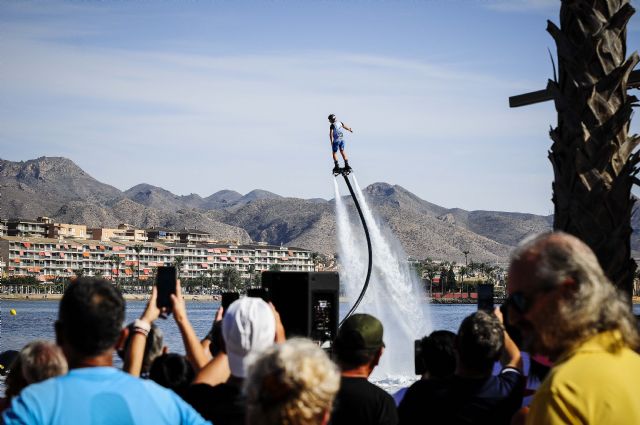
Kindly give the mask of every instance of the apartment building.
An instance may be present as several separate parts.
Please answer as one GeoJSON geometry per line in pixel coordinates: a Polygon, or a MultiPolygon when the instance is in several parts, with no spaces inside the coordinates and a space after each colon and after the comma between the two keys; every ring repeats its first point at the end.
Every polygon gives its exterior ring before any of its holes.
{"type": "Polygon", "coordinates": [[[87,228],[86,225],[81,225],[61,223],[55,223],[47,223],[47,237],[54,239],[65,238],[82,239],[86,239],[88,236],[87,228]]]}
{"type": "Polygon", "coordinates": [[[35,220],[27,219],[10,219],[5,222],[6,230],[4,232],[0,223],[0,236],[5,236],[3,235],[22,237],[61,238],[70,238],[85,239],[87,236],[87,227],[83,225],[60,223],[56,223],[48,217],[39,217],[35,220]]]}
{"type": "Polygon", "coordinates": [[[235,245],[226,243],[206,244],[145,242],[122,240],[89,240],[34,237],[5,236],[0,238],[0,258],[5,259],[7,276],[33,276],[42,281],[46,281],[61,277],[69,277],[81,271],[86,276],[100,275],[107,278],[132,277],[139,275],[142,280],[153,277],[155,267],[180,263],[180,275],[183,279],[214,276],[228,266],[238,270],[243,278],[248,278],[252,271],[257,272],[269,270],[273,265],[278,265],[282,271],[314,271],[314,266],[311,257],[311,251],[298,248],[270,245],[262,243],[246,245],[235,245]]]}
{"type": "Polygon", "coordinates": [[[116,228],[92,228],[88,230],[90,238],[94,240],[105,241],[115,240],[120,241],[143,242],[148,241],[146,231],[141,229],[136,229],[129,225],[125,224],[121,224],[116,228]]]}
{"type": "Polygon", "coordinates": [[[204,231],[196,229],[186,229],[186,228],[178,232],[179,239],[181,243],[212,243],[217,242],[212,239],[212,235],[204,231]]]}
{"type": "Polygon", "coordinates": [[[27,237],[46,237],[48,232],[47,227],[47,222],[49,219],[45,217],[40,217],[34,220],[28,219],[16,218],[8,219],[6,224],[7,228],[6,235],[10,236],[27,237]]]}
{"type": "Polygon", "coordinates": [[[161,228],[153,227],[149,229],[146,229],[146,234],[149,242],[174,243],[180,242],[180,233],[181,232],[165,228],[161,228]]]}

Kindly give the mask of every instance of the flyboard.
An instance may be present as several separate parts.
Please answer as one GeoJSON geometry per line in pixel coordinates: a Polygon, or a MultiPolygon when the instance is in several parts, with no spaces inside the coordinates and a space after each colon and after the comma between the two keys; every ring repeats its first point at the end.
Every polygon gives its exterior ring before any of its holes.
{"type": "Polygon", "coordinates": [[[368,263],[367,272],[364,284],[359,296],[354,304],[339,324],[340,327],[344,321],[352,315],[359,305],[363,298],[368,287],[372,269],[372,247],[368,228],[358,200],[350,182],[348,176],[352,171],[351,167],[345,167],[343,168],[334,168],[333,173],[334,177],[342,175],[346,183],[359,215],[365,233],[368,251],[368,263]]]}

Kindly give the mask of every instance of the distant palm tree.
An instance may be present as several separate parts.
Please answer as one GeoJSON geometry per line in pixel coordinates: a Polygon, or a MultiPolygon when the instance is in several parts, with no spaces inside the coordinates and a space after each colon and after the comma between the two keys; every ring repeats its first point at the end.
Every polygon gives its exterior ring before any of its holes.
{"type": "Polygon", "coordinates": [[[143,249],[144,249],[144,245],[142,244],[137,244],[132,247],[135,252],[136,252],[137,266],[137,276],[138,284],[140,281],[140,254],[143,249]]]}
{"type": "Polygon", "coordinates": [[[120,267],[121,262],[122,264],[122,259],[119,255],[115,254],[112,254],[112,255],[108,257],[109,261],[112,265],[111,275],[113,276],[113,270],[117,271],[116,272],[115,281],[116,286],[119,287],[120,267]]]}
{"type": "Polygon", "coordinates": [[[253,281],[254,279],[255,269],[255,265],[254,264],[250,264],[247,271],[249,275],[248,281],[248,285],[251,287],[254,283],[253,281]]]}
{"type": "Polygon", "coordinates": [[[129,269],[131,273],[131,282],[132,284],[135,277],[135,266],[132,264],[130,264],[129,267],[129,269]]]}
{"type": "Polygon", "coordinates": [[[209,277],[210,290],[210,294],[213,295],[214,276],[216,275],[216,270],[212,268],[210,268],[206,270],[206,273],[209,277]]]}
{"type": "Polygon", "coordinates": [[[174,259],[173,265],[175,266],[178,279],[180,276],[180,274],[182,270],[184,261],[184,257],[180,256],[176,256],[174,259]]]}
{"type": "Polygon", "coordinates": [[[461,278],[461,282],[460,291],[463,292],[464,288],[464,278],[465,276],[468,272],[468,270],[466,266],[462,266],[459,270],[459,273],[461,278]]]}
{"type": "Polygon", "coordinates": [[[428,278],[430,283],[430,287],[429,291],[431,297],[433,286],[433,281],[436,276],[437,276],[438,270],[438,266],[429,258],[427,258],[424,263],[423,265],[423,269],[425,272],[428,278]]]}
{"type": "Polygon", "coordinates": [[[236,268],[232,267],[225,267],[222,271],[222,277],[224,284],[226,282],[227,290],[234,291],[238,289],[242,282],[240,276],[240,274],[236,268]]]}

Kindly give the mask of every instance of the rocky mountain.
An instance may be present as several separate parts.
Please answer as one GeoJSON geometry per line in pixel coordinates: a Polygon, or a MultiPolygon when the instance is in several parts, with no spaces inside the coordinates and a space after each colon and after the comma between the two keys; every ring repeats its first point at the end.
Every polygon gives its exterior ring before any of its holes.
{"type": "Polygon", "coordinates": [[[229,190],[222,190],[213,194],[208,197],[204,198],[205,202],[205,209],[219,209],[227,207],[233,205],[242,198],[241,194],[235,191],[229,190]]]}
{"type": "Polygon", "coordinates": [[[274,199],[260,199],[227,209],[214,212],[216,218],[228,224],[241,227],[246,230],[255,241],[265,241],[276,244],[284,244],[308,248],[321,252],[328,253],[334,253],[335,230],[333,204],[327,201],[321,203],[293,198],[278,198],[274,199]]]}
{"type": "Polygon", "coordinates": [[[32,218],[53,213],[63,204],[74,200],[83,200],[90,203],[103,204],[124,198],[122,192],[112,186],[99,182],[85,172],[69,159],[57,157],[42,157],[33,160],[13,162],[0,159],[0,192],[2,196],[1,212],[3,216],[32,218]]]}
{"type": "MultiPolygon", "coordinates": [[[[508,237],[502,239],[515,240],[512,244],[494,238],[492,232],[476,233],[472,227],[476,223],[460,219],[466,215],[474,215],[479,212],[468,212],[460,209],[450,210],[422,200],[400,186],[383,183],[376,183],[367,187],[364,192],[369,203],[377,213],[382,221],[386,222],[399,240],[408,254],[415,258],[426,258],[454,260],[460,262],[464,261],[464,251],[469,251],[468,257],[478,261],[505,261],[513,247],[522,237],[522,235],[531,231],[521,222],[522,227],[508,226],[494,231],[508,237]]],[[[494,216],[487,212],[486,217],[491,220],[494,216]]],[[[480,225],[484,230],[489,226],[480,225]]],[[[532,222],[531,229],[535,227],[532,222]]]]}
{"type": "MultiPolygon", "coordinates": [[[[255,190],[244,195],[231,190],[221,190],[207,197],[195,194],[178,196],[162,188],[142,183],[122,192],[93,178],[68,159],[43,157],[35,160],[16,162],[0,160],[0,214],[5,217],[33,218],[40,215],[48,215],[61,222],[84,223],[90,226],[115,226],[123,222],[139,227],[196,228],[210,232],[218,238],[246,242],[251,240],[301,247],[328,254],[336,252],[336,226],[333,200],[286,198],[264,190],[255,190]]],[[[526,236],[551,229],[553,217],[529,214],[493,211],[468,211],[457,208],[448,209],[423,200],[400,186],[383,183],[374,183],[364,189],[364,195],[376,218],[392,231],[408,255],[415,257],[464,261],[464,251],[469,251],[468,257],[476,261],[505,262],[514,246],[526,236]]],[[[633,219],[633,229],[640,229],[640,218],[637,213],[633,219]]],[[[636,250],[640,246],[637,231],[631,243],[636,250]]],[[[352,206],[353,218],[358,219],[352,206]]],[[[348,196],[346,202],[352,202],[348,196]]]]}
{"type": "Polygon", "coordinates": [[[202,209],[205,202],[198,194],[192,194],[185,196],[178,196],[162,188],[143,183],[135,186],[123,192],[126,197],[133,201],[144,206],[164,211],[174,212],[182,209],[189,208],[202,209]]]}
{"type": "Polygon", "coordinates": [[[2,217],[17,217],[31,219],[41,216],[48,216],[60,222],[81,223],[90,226],[116,226],[121,223],[127,223],[139,227],[196,228],[207,231],[220,239],[237,240],[244,243],[251,240],[247,232],[243,229],[213,220],[200,212],[191,210],[197,199],[203,200],[197,195],[178,197],[163,189],[143,184],[137,186],[133,196],[138,196],[151,206],[129,199],[126,193],[98,181],[85,172],[69,159],[53,157],[42,157],[34,160],[13,162],[0,159],[0,213],[2,217]],[[173,203],[167,202],[168,199],[174,199],[173,203]]]}
{"type": "Polygon", "coordinates": [[[192,194],[184,196],[176,195],[162,188],[143,183],[124,191],[124,196],[144,206],[165,211],[171,211],[173,212],[184,209],[195,209],[203,211],[230,208],[248,204],[254,201],[265,199],[283,199],[279,195],[263,190],[254,190],[248,193],[244,196],[237,192],[229,190],[223,190],[215,193],[205,198],[203,198],[196,194],[192,194]]]}

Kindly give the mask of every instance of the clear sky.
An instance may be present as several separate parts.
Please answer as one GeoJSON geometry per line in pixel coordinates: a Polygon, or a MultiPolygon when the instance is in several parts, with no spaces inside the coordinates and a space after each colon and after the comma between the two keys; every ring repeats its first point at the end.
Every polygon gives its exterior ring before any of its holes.
{"type": "MultiPolygon", "coordinates": [[[[555,52],[553,40],[545,31],[547,18],[558,22],[559,0],[265,1],[101,1],[37,2],[0,0],[0,158],[23,161],[44,155],[69,157],[95,178],[124,190],[143,181],[182,195],[192,193],[206,196],[226,188],[244,193],[257,188],[299,198],[333,198],[327,114],[334,113],[355,131],[347,136],[347,154],[362,186],[378,181],[401,185],[425,200],[448,207],[552,214],[548,129],[557,122],[552,102],[516,109],[508,108],[508,96],[544,88],[553,74],[547,47],[555,52]]],[[[628,51],[640,50],[640,14],[636,13],[629,24],[628,51]]],[[[631,129],[640,133],[637,117],[631,129]]]]}

